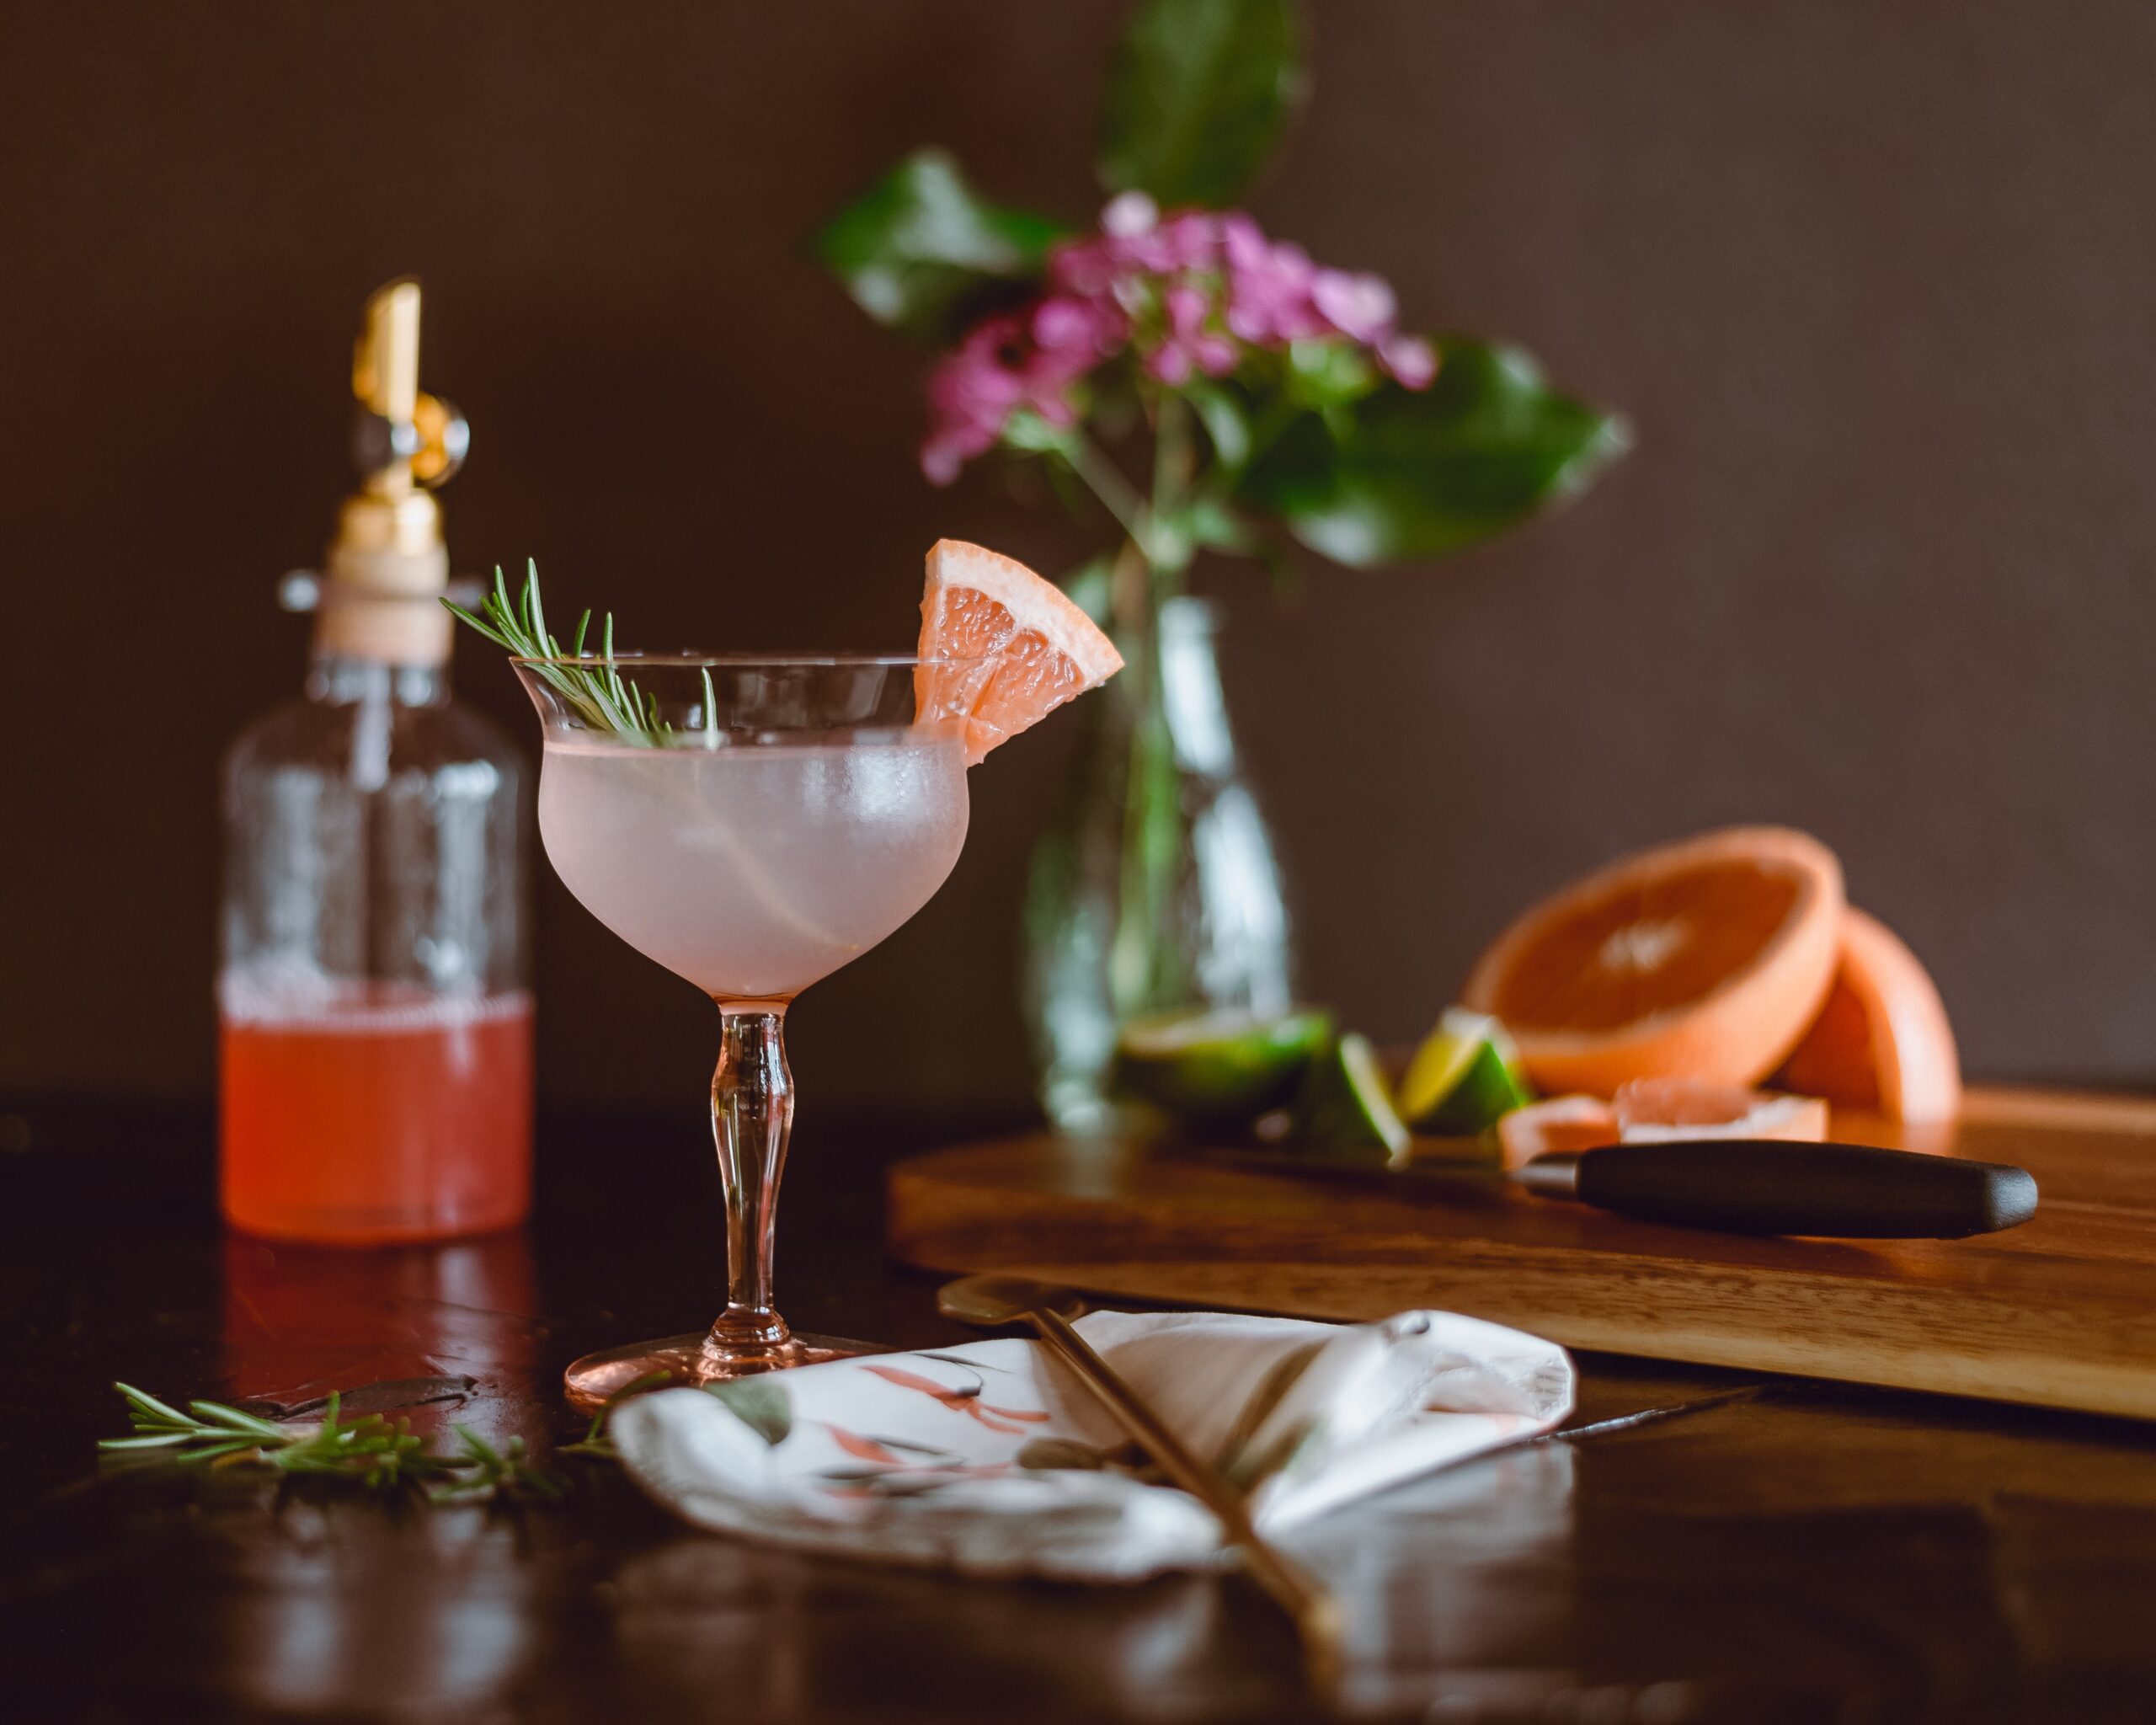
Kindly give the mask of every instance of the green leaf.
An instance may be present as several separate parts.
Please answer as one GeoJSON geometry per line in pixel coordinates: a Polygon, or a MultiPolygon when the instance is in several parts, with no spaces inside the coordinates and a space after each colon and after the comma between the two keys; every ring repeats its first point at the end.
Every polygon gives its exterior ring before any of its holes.
{"type": "Polygon", "coordinates": [[[990,204],[969,187],[947,153],[927,148],[910,156],[875,186],[832,218],[811,243],[814,254],[839,278],[857,304],[878,323],[933,342],[946,341],[1001,298],[1011,296],[1039,275],[1049,247],[1063,230],[1050,219],[990,204]]]}
{"type": "Polygon", "coordinates": [[[1193,406],[1213,446],[1216,462],[1222,470],[1230,473],[1240,468],[1249,458],[1251,445],[1251,430],[1240,396],[1225,387],[1200,378],[1186,386],[1182,393],[1193,406]]]}
{"type": "Polygon", "coordinates": [[[1112,614],[1112,584],[1113,560],[1110,554],[1101,553],[1064,576],[1060,584],[1065,592],[1098,627],[1107,628],[1112,614]]]}
{"type": "Polygon", "coordinates": [[[1193,499],[1182,513],[1185,531],[1194,545],[1239,555],[1247,553],[1254,547],[1256,537],[1247,525],[1221,501],[1208,495],[1193,499]]]}
{"type": "Polygon", "coordinates": [[[1069,461],[1075,456],[1082,436],[1075,425],[1057,425],[1033,409],[1022,408],[1011,413],[1001,436],[1005,446],[1027,453],[1056,454],[1069,461]]]}
{"type": "Polygon", "coordinates": [[[1432,387],[1419,393],[1387,383],[1358,403],[1299,419],[1243,478],[1245,500],[1275,511],[1302,543],[1342,563],[1357,566],[1435,557],[1464,548],[1523,521],[1550,503],[1577,493],[1630,443],[1622,419],[1548,388],[1532,358],[1518,350],[1462,336],[1439,338],[1442,367],[1432,387]]]}
{"type": "Polygon", "coordinates": [[[1321,410],[1344,406],[1370,394],[1382,380],[1366,349],[1358,344],[1342,339],[1298,340],[1289,344],[1286,372],[1287,394],[1297,406],[1321,410]]]}
{"type": "Polygon", "coordinates": [[[1142,0],[1111,61],[1102,97],[1099,172],[1110,191],[1144,190],[1164,206],[1231,204],[1241,199],[1270,156],[1303,89],[1293,0],[1142,0]]]}
{"type": "Polygon", "coordinates": [[[767,1376],[754,1376],[713,1383],[702,1387],[774,1447],[785,1440],[791,1429],[790,1402],[783,1387],[767,1376]]]}
{"type": "Polygon", "coordinates": [[[1201,494],[1178,508],[1163,512],[1154,518],[1152,541],[1157,555],[1164,551],[1177,559],[1178,567],[1187,563],[1198,548],[1213,549],[1239,556],[1254,551],[1258,537],[1251,526],[1219,497],[1201,494]]]}

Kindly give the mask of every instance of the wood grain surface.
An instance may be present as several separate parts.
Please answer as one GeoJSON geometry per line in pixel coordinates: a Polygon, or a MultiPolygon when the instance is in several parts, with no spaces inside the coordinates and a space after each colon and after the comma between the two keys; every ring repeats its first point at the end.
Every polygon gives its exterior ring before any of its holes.
{"type": "MultiPolygon", "coordinates": [[[[2156,1419],[2156,1101],[2066,1092],[1977,1089],[1956,1127],[1934,1133],[1929,1148],[2029,1167],[2042,1194],[2039,1215],[2021,1227],[1967,1241],[1863,1242],[1752,1238],[1646,1223],[1521,1194],[1493,1178],[1404,1183],[1385,1175],[1308,1178],[1121,1145],[1031,1136],[949,1148],[897,1164],[889,1172],[889,1242],[903,1261],[941,1271],[1010,1270],[1128,1298],[1354,1320],[1418,1306],[1444,1307],[1527,1328],[1574,1347],[2156,1419]]],[[[1892,1146],[1905,1140],[1888,1122],[1845,1114],[1833,1124],[1837,1138],[1892,1146]]]]}

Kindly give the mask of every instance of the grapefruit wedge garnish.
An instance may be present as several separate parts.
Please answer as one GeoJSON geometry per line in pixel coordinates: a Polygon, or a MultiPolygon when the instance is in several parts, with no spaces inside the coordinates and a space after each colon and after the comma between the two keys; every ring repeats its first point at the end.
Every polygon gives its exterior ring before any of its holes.
{"type": "Polygon", "coordinates": [[[1827,1104],[1817,1097],[1767,1092],[1680,1079],[1652,1078],[1626,1083],[1610,1101],[1584,1095],[1556,1097],[1513,1111],[1500,1119],[1497,1130],[1505,1167],[1514,1171],[1547,1150],[1583,1150],[1615,1144],[1720,1139],[1824,1141],[1829,1121],[1827,1104]]]}
{"type": "Polygon", "coordinates": [[[958,721],[963,725],[969,766],[1070,699],[1102,684],[1123,665],[1120,654],[1085,611],[1049,582],[1013,559],[963,542],[942,540],[928,552],[918,656],[949,663],[922,665],[915,673],[918,722],[958,721]]]}
{"type": "Polygon", "coordinates": [[[1780,827],[1726,829],[1640,853],[1608,867],[1528,911],[1479,960],[1461,997],[1470,1008],[1497,1017],[1513,1035],[1523,1067],[1540,1091],[1609,1096],[1631,1080],[1669,1077],[1742,1088],[1766,1077],[1798,1044],[1824,1001],[1838,963],[1844,904],[1841,868],[1832,852],[1807,835],[1780,827]]]}
{"type": "Polygon", "coordinates": [[[1923,1125],[1952,1119],[1959,1110],[1961,1090],[1956,1043],[1937,987],[1913,952],[1882,923],[1852,907],[1844,916],[1837,973],[1823,1007],[1783,1068],[1777,1081],[1786,1087],[1826,1098],[1838,1106],[1875,1113],[1892,1120],[1923,1125]]]}

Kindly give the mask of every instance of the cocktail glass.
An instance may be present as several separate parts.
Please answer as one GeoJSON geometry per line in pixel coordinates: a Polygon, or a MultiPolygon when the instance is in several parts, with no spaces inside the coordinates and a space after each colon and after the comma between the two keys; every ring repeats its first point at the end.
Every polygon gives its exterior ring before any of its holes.
{"type": "Polygon", "coordinates": [[[795,1095],[782,1040],[785,1012],[796,994],[883,940],[931,898],[957,862],[969,822],[965,740],[954,721],[916,719],[916,672],[953,664],[906,657],[744,658],[619,654],[605,659],[515,660],[544,727],[538,824],[552,866],[582,905],[632,947],[701,988],[719,1007],[723,1034],[710,1103],[724,1196],[728,1282],[725,1307],[707,1331],[585,1355],[566,1373],[570,1400],[586,1409],[659,1371],[672,1384],[711,1382],[833,1357],[844,1345],[792,1332],[772,1302],[773,1226],[795,1095]]]}

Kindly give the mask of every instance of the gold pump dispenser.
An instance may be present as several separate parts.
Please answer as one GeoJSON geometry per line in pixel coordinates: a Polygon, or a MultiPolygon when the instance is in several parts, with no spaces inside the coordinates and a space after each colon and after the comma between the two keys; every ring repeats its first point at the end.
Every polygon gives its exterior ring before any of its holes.
{"type": "Polygon", "coordinates": [[[354,356],[352,386],[359,403],[354,450],[364,478],[361,489],[345,502],[324,565],[315,631],[317,652],[398,665],[438,665],[450,656],[453,620],[437,601],[447,585],[449,571],[439,505],[431,493],[458,470],[468,445],[468,426],[453,406],[418,388],[422,290],[417,281],[404,278],[383,286],[367,300],[354,356]]]}

